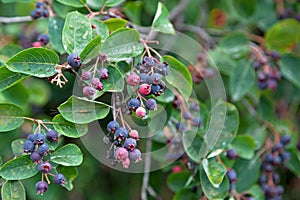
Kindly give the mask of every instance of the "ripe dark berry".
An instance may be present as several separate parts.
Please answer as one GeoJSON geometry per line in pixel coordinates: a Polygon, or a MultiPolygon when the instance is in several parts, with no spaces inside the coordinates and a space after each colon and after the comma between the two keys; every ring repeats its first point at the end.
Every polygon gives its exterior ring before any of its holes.
{"type": "Polygon", "coordinates": [[[267,183],[268,179],[269,178],[265,175],[261,175],[259,179],[259,182],[260,184],[267,183]]]}
{"type": "Polygon", "coordinates": [[[136,115],[141,118],[144,118],[146,115],[146,111],[144,107],[138,107],[135,112],[136,112],[136,115]]]}
{"type": "Polygon", "coordinates": [[[74,68],[77,68],[81,66],[81,58],[76,54],[69,54],[67,58],[67,61],[70,66],[74,68]]]}
{"type": "Polygon", "coordinates": [[[136,140],[132,138],[127,138],[124,143],[124,147],[129,151],[133,151],[135,149],[136,145],[136,140]]]}
{"type": "Polygon", "coordinates": [[[277,81],[277,80],[271,78],[267,80],[267,87],[272,90],[275,90],[276,89],[278,84],[277,81]]]}
{"type": "Polygon", "coordinates": [[[35,134],[37,135],[35,139],[36,139],[34,143],[38,144],[39,145],[43,144],[45,139],[45,136],[42,134],[35,134]]]}
{"type": "Polygon", "coordinates": [[[283,186],[279,185],[276,187],[277,193],[278,195],[282,195],[284,193],[284,189],[283,186]]]}
{"type": "Polygon", "coordinates": [[[35,151],[31,153],[30,158],[32,161],[37,162],[41,160],[42,158],[42,156],[36,151],[35,151]]]}
{"type": "Polygon", "coordinates": [[[189,111],[184,111],[183,114],[183,118],[186,119],[192,119],[193,116],[192,115],[189,111]]]}
{"type": "Polygon", "coordinates": [[[290,160],[291,156],[289,152],[282,152],[280,155],[283,161],[285,161],[290,160]]]}
{"type": "Polygon", "coordinates": [[[150,75],[148,81],[149,83],[158,85],[161,81],[162,75],[158,74],[159,73],[154,73],[150,75]]]}
{"type": "Polygon", "coordinates": [[[202,125],[202,121],[200,117],[194,117],[192,120],[191,124],[194,126],[198,127],[202,125]]]}
{"type": "Polygon", "coordinates": [[[49,36],[46,34],[40,34],[37,39],[37,40],[41,42],[45,45],[48,44],[49,40],[49,36]]]}
{"type": "Polygon", "coordinates": [[[262,165],[262,169],[267,172],[270,172],[274,170],[274,166],[273,168],[272,164],[266,163],[262,165]]]}
{"type": "Polygon", "coordinates": [[[134,98],[133,98],[129,100],[127,104],[130,110],[131,110],[135,111],[140,105],[140,101],[138,99],[134,98]]]}
{"type": "Polygon", "coordinates": [[[274,183],[277,184],[279,184],[280,180],[280,175],[277,173],[273,173],[273,174],[272,178],[274,183]]]}
{"type": "Polygon", "coordinates": [[[149,110],[157,110],[157,104],[155,99],[150,98],[150,100],[149,98],[146,102],[146,108],[149,110]]]}
{"type": "Polygon", "coordinates": [[[155,69],[154,71],[157,73],[158,73],[164,76],[168,75],[168,73],[169,69],[167,68],[169,68],[167,63],[166,62],[162,62],[164,63],[158,65],[155,69]]]}
{"type": "Polygon", "coordinates": [[[129,158],[134,161],[136,162],[140,162],[138,161],[142,160],[141,157],[141,151],[139,149],[135,148],[134,150],[129,152],[129,158]]]}
{"type": "Polygon", "coordinates": [[[231,192],[235,187],[235,185],[232,181],[229,186],[229,187],[228,191],[231,192]]]}
{"type": "Polygon", "coordinates": [[[54,143],[58,141],[58,132],[54,130],[49,130],[46,135],[46,139],[51,142],[55,142],[54,143]]]}
{"type": "Polygon", "coordinates": [[[122,161],[128,158],[128,153],[127,149],[126,149],[122,147],[121,147],[117,149],[115,153],[115,158],[120,161],[122,161]]]}
{"type": "Polygon", "coordinates": [[[49,146],[45,143],[41,145],[40,145],[37,150],[40,155],[43,156],[49,153],[50,149],[49,151],[49,146]]]}
{"type": "Polygon", "coordinates": [[[91,83],[92,87],[93,87],[98,90],[102,90],[103,89],[103,85],[100,81],[99,78],[93,78],[91,81],[91,83]]]}
{"type": "Polygon", "coordinates": [[[152,66],[154,66],[155,63],[152,57],[149,57],[145,56],[144,59],[143,58],[145,64],[152,66]]]}
{"type": "Polygon", "coordinates": [[[281,164],[282,160],[280,156],[275,156],[273,159],[273,165],[275,166],[279,166],[281,164]]]}
{"type": "Polygon", "coordinates": [[[114,121],[110,121],[107,125],[107,131],[111,133],[115,133],[115,132],[119,127],[119,126],[118,122],[114,121]]]}
{"type": "Polygon", "coordinates": [[[235,170],[234,169],[230,169],[227,173],[227,175],[226,173],[227,177],[231,183],[236,182],[237,175],[235,170]]]}
{"type": "Polygon", "coordinates": [[[258,80],[261,82],[263,82],[267,80],[268,76],[265,72],[258,72],[257,75],[258,80]]]}
{"type": "Polygon", "coordinates": [[[42,17],[43,11],[43,9],[38,8],[36,9],[32,11],[31,11],[30,15],[32,19],[37,19],[41,17],[42,17]]]}
{"type": "Polygon", "coordinates": [[[123,140],[128,137],[128,133],[126,129],[121,127],[116,130],[114,135],[116,139],[120,141],[123,140]]]}
{"type": "Polygon", "coordinates": [[[41,173],[46,174],[50,173],[50,172],[52,169],[52,165],[48,162],[42,162],[44,163],[40,163],[38,166],[38,169],[41,173]]]}
{"type": "Polygon", "coordinates": [[[262,90],[267,89],[268,88],[268,84],[266,80],[265,82],[258,82],[258,87],[262,90]]]}
{"type": "Polygon", "coordinates": [[[283,150],[283,146],[282,143],[278,142],[273,146],[272,151],[273,152],[277,151],[281,152],[283,150]]]}
{"type": "Polygon", "coordinates": [[[43,11],[43,17],[47,18],[48,16],[49,18],[49,11],[45,9],[43,11]]]}
{"type": "Polygon", "coordinates": [[[44,193],[48,190],[48,186],[47,182],[41,181],[40,181],[36,183],[35,187],[36,189],[38,194],[43,194],[44,193]]]}
{"type": "Polygon", "coordinates": [[[107,69],[105,68],[101,68],[99,71],[99,75],[100,79],[105,79],[109,78],[109,73],[107,69]]]}
{"type": "Polygon", "coordinates": [[[176,129],[180,132],[184,132],[186,129],[186,127],[184,123],[179,122],[177,123],[176,124],[176,129]]]}
{"type": "Polygon", "coordinates": [[[265,155],[264,161],[268,163],[272,163],[273,161],[273,155],[270,153],[269,153],[265,155]]]}
{"type": "Polygon", "coordinates": [[[87,71],[85,73],[84,71],[81,75],[82,80],[89,80],[93,77],[92,76],[91,72],[87,71]]]}
{"type": "Polygon", "coordinates": [[[269,55],[276,63],[280,58],[280,54],[276,51],[271,51],[269,54],[269,55]]]}
{"type": "Polygon", "coordinates": [[[44,8],[45,6],[44,2],[36,2],[35,7],[38,8],[44,8]]]}
{"type": "Polygon", "coordinates": [[[141,85],[140,86],[139,90],[142,95],[149,95],[151,92],[151,86],[148,84],[145,83],[141,85]]]}
{"type": "Polygon", "coordinates": [[[37,143],[35,143],[36,141],[37,134],[30,134],[27,136],[27,140],[29,140],[35,144],[37,143]]]}
{"type": "Polygon", "coordinates": [[[280,139],[280,142],[284,145],[285,145],[289,144],[291,140],[291,136],[287,135],[283,135],[280,139]]]}
{"type": "Polygon", "coordinates": [[[30,140],[26,140],[23,145],[24,154],[25,153],[32,153],[34,151],[35,147],[34,143],[31,141],[30,140]]]}
{"type": "Polygon", "coordinates": [[[190,105],[190,109],[193,111],[200,111],[200,108],[199,103],[195,102],[191,102],[190,105]]]}
{"type": "Polygon", "coordinates": [[[140,76],[140,84],[148,84],[149,82],[149,75],[145,73],[141,73],[140,76]]]}
{"type": "Polygon", "coordinates": [[[56,174],[54,177],[54,179],[53,179],[55,184],[62,185],[65,183],[65,179],[64,175],[59,173],[60,174],[56,174]]]}
{"type": "Polygon", "coordinates": [[[137,130],[131,130],[129,133],[129,137],[134,138],[132,139],[138,140],[139,138],[139,134],[137,130]]]}
{"type": "Polygon", "coordinates": [[[256,59],[253,63],[253,67],[256,71],[257,70],[261,67],[260,61],[259,63],[256,59]]]}
{"type": "Polygon", "coordinates": [[[140,78],[137,74],[133,73],[131,74],[127,77],[127,83],[132,86],[136,86],[139,85],[140,81],[140,78]]]}
{"type": "Polygon", "coordinates": [[[160,85],[158,85],[152,84],[151,87],[151,93],[155,95],[156,96],[160,96],[161,92],[161,88],[160,85]]]}
{"type": "Polygon", "coordinates": [[[83,95],[91,99],[93,98],[97,91],[94,87],[89,86],[85,86],[83,89],[83,95]]]}
{"type": "Polygon", "coordinates": [[[233,149],[228,149],[226,152],[226,157],[229,159],[237,159],[238,157],[238,156],[237,152],[233,149]]]}

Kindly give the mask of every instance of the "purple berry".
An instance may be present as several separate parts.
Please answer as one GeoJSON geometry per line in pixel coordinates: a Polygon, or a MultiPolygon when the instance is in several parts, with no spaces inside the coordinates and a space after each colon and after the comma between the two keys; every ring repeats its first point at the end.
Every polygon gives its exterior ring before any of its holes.
{"type": "Polygon", "coordinates": [[[30,15],[32,19],[37,19],[42,17],[43,13],[43,9],[38,8],[36,9],[32,11],[31,11],[30,15]]]}
{"type": "Polygon", "coordinates": [[[139,149],[135,148],[134,150],[129,152],[129,158],[134,161],[137,162],[141,160],[142,160],[141,157],[141,151],[139,149]]]}
{"type": "Polygon", "coordinates": [[[120,141],[121,140],[123,140],[128,137],[128,133],[126,129],[121,127],[116,130],[114,135],[116,139],[120,141]]]}
{"type": "Polygon", "coordinates": [[[93,78],[91,81],[91,83],[92,87],[93,87],[98,90],[102,90],[103,89],[103,85],[100,81],[99,78],[93,78]]]}
{"type": "Polygon", "coordinates": [[[36,151],[35,151],[31,153],[30,158],[32,161],[37,162],[41,160],[42,158],[42,156],[36,151]]]}
{"type": "Polygon", "coordinates": [[[25,153],[32,153],[34,151],[35,147],[34,143],[31,141],[30,140],[26,140],[23,145],[24,154],[25,153]]]}
{"type": "Polygon", "coordinates": [[[29,140],[33,142],[35,145],[36,143],[35,144],[36,140],[37,134],[30,134],[27,136],[27,140],[29,140]]]}
{"type": "Polygon", "coordinates": [[[129,100],[127,104],[129,108],[129,109],[135,111],[139,106],[140,108],[140,101],[138,99],[134,98],[133,98],[129,100]]]}
{"type": "Polygon", "coordinates": [[[44,144],[40,145],[37,150],[40,155],[43,156],[44,156],[50,152],[49,147],[45,142],[44,144]]]}
{"type": "Polygon", "coordinates": [[[132,138],[127,138],[124,143],[124,147],[129,151],[133,151],[135,148],[137,144],[136,145],[136,140],[132,138]]]}
{"type": "Polygon", "coordinates": [[[154,84],[157,85],[161,82],[162,76],[163,75],[156,73],[154,73],[150,75],[148,79],[148,81],[150,84],[154,84]]]}
{"type": "Polygon", "coordinates": [[[46,34],[40,34],[37,39],[37,40],[41,42],[45,45],[48,44],[49,40],[49,36],[46,34]]]}
{"type": "Polygon", "coordinates": [[[233,149],[228,149],[226,152],[226,157],[229,159],[237,159],[238,157],[238,156],[237,152],[233,149]]]}
{"type": "Polygon", "coordinates": [[[54,183],[59,185],[63,185],[65,183],[65,179],[64,175],[59,173],[60,174],[56,174],[54,177],[54,183]]]}
{"type": "Polygon", "coordinates": [[[187,129],[184,123],[180,122],[176,123],[176,128],[179,132],[183,132],[187,129]]]}
{"type": "Polygon", "coordinates": [[[36,2],[35,7],[37,8],[41,8],[41,9],[45,7],[45,3],[43,2],[36,2]]]}
{"type": "Polygon", "coordinates": [[[82,80],[89,80],[93,77],[92,76],[91,72],[87,71],[85,73],[84,71],[81,75],[82,80]]]}
{"type": "Polygon", "coordinates": [[[99,75],[100,79],[108,79],[109,77],[109,73],[107,69],[105,68],[103,68],[99,70],[99,75]]]}
{"type": "Polygon", "coordinates": [[[50,173],[50,172],[52,169],[52,165],[48,162],[42,162],[44,163],[40,163],[38,166],[38,169],[41,173],[46,174],[50,173]]]}
{"type": "Polygon", "coordinates": [[[291,139],[291,136],[287,135],[283,135],[280,139],[281,144],[285,145],[284,146],[290,143],[291,139]]]}
{"type": "Polygon", "coordinates": [[[89,86],[85,86],[83,89],[83,95],[91,99],[93,98],[97,91],[94,87],[89,86]]]}
{"type": "Polygon", "coordinates": [[[192,120],[191,124],[194,126],[198,127],[202,125],[202,121],[200,117],[194,117],[192,120]]]}
{"type": "Polygon", "coordinates": [[[137,74],[133,73],[131,74],[127,77],[127,83],[132,86],[136,86],[139,85],[140,81],[140,78],[137,74]]]}
{"type": "Polygon", "coordinates": [[[183,114],[183,118],[186,119],[192,119],[193,116],[192,115],[189,111],[184,111],[183,114]]]}
{"type": "Polygon", "coordinates": [[[231,183],[236,182],[237,175],[235,170],[234,169],[230,169],[227,173],[227,175],[226,173],[227,177],[231,183]]]}
{"type": "Polygon", "coordinates": [[[160,96],[161,92],[161,88],[160,85],[158,85],[152,84],[151,87],[151,93],[155,95],[156,96],[160,96]]]}
{"type": "Polygon", "coordinates": [[[110,121],[107,125],[107,131],[111,133],[115,133],[115,132],[119,127],[119,126],[118,122],[114,121],[110,121]]]}
{"type": "Polygon", "coordinates": [[[80,57],[76,54],[69,54],[67,58],[67,61],[70,66],[74,68],[77,68],[81,66],[81,61],[80,57]]]}
{"type": "Polygon", "coordinates": [[[54,130],[49,130],[46,135],[47,140],[54,143],[58,141],[58,132],[54,130]]]}
{"type": "Polygon", "coordinates": [[[49,11],[46,9],[44,9],[43,12],[43,17],[48,18],[49,16],[49,11]]]}
{"type": "Polygon", "coordinates": [[[141,73],[139,79],[140,77],[140,84],[148,84],[149,82],[149,75],[145,73],[141,73]]]}
{"type": "Polygon", "coordinates": [[[33,143],[40,145],[44,143],[45,137],[43,134],[36,134],[35,142],[33,143]]]}
{"type": "Polygon", "coordinates": [[[157,108],[157,103],[155,99],[150,98],[150,100],[149,98],[146,102],[146,108],[149,110],[156,110],[157,108]]]}
{"type": "Polygon", "coordinates": [[[48,184],[47,183],[43,181],[40,181],[36,183],[35,187],[37,191],[38,194],[42,194],[46,192],[48,189],[48,184]]]}

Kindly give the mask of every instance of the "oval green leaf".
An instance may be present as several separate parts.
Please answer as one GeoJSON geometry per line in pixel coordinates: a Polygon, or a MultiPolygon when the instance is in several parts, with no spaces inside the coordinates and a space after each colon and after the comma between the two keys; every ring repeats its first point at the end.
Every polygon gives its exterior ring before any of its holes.
{"type": "Polygon", "coordinates": [[[196,162],[200,162],[201,158],[202,158],[200,154],[200,150],[203,143],[203,140],[201,136],[197,132],[191,131],[185,131],[182,135],[182,140],[184,149],[187,154],[190,158],[196,162]]]}
{"type": "Polygon", "coordinates": [[[169,13],[167,9],[163,3],[159,2],[157,8],[155,16],[151,27],[156,31],[168,34],[175,34],[175,31],[173,26],[169,20],[168,19],[169,13]]]}
{"type": "Polygon", "coordinates": [[[300,67],[299,69],[300,63],[300,57],[296,55],[292,54],[286,54],[282,56],[279,62],[280,70],[283,76],[296,86],[299,88],[300,88],[300,84],[299,80],[300,74],[300,67]]]}
{"type": "Polygon", "coordinates": [[[181,171],[183,172],[174,173],[170,174],[167,179],[167,184],[170,189],[174,192],[176,192],[180,190],[185,187],[185,185],[191,175],[190,172],[186,171],[181,171]]]}
{"type": "Polygon", "coordinates": [[[11,145],[11,149],[12,149],[14,155],[17,156],[23,155],[24,151],[23,149],[24,141],[25,143],[26,139],[17,139],[13,141],[12,141],[11,145]]]}
{"type": "Polygon", "coordinates": [[[204,159],[203,162],[203,167],[206,174],[210,182],[214,187],[218,188],[222,182],[224,177],[226,173],[226,169],[224,166],[212,159],[206,160],[208,159],[204,159]]]}
{"type": "Polygon", "coordinates": [[[19,82],[28,77],[28,75],[20,73],[16,73],[11,71],[6,68],[8,67],[3,66],[1,67],[0,68],[0,91],[2,91],[14,85],[19,82]]]}
{"type": "Polygon", "coordinates": [[[96,19],[92,19],[91,22],[91,24],[96,28],[93,28],[93,30],[96,34],[101,36],[101,41],[104,42],[104,41],[109,35],[109,31],[107,26],[102,22],[96,19]]]}
{"type": "Polygon", "coordinates": [[[83,160],[83,155],[80,149],[77,145],[73,144],[67,144],[56,151],[50,154],[50,161],[55,162],[53,163],[59,164],[65,166],[77,166],[81,164],[83,160]]]}
{"type": "Polygon", "coordinates": [[[109,7],[113,7],[116,6],[125,1],[126,0],[106,0],[105,5],[105,6],[109,7]]]}
{"type": "Polygon", "coordinates": [[[3,185],[1,189],[1,196],[2,200],[25,200],[26,198],[25,190],[23,185],[20,181],[8,180],[3,185]]]}
{"type": "Polygon", "coordinates": [[[101,36],[99,35],[97,36],[87,44],[80,54],[80,57],[83,63],[84,63],[88,62],[86,61],[98,55],[100,51],[101,45],[101,36]]]}
{"type": "Polygon", "coordinates": [[[255,146],[255,142],[250,136],[246,135],[238,135],[232,142],[231,144],[231,148],[235,149],[238,154],[239,157],[241,158],[248,159],[252,159],[254,155],[255,146]]]}
{"type": "Polygon", "coordinates": [[[62,39],[62,31],[64,26],[65,20],[59,17],[50,17],[49,19],[48,30],[48,34],[50,39],[50,43],[52,48],[57,51],[61,54],[65,53],[65,50],[63,46],[62,39]]]}
{"type": "Polygon", "coordinates": [[[13,105],[14,104],[2,103],[4,104],[0,104],[0,130],[1,132],[10,131],[15,129],[19,127],[23,124],[24,120],[22,117],[23,112],[22,109],[17,106],[13,105]]]}
{"type": "Polygon", "coordinates": [[[111,18],[102,22],[108,27],[109,31],[109,32],[113,32],[119,29],[124,28],[125,28],[126,24],[127,24],[127,20],[126,20],[119,18],[111,18]]]}

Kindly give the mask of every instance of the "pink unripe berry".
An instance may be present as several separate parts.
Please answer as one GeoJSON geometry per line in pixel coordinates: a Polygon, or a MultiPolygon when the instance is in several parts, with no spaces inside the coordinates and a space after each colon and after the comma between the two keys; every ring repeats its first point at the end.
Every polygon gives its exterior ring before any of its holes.
{"type": "Polygon", "coordinates": [[[83,72],[81,76],[82,80],[89,80],[93,77],[92,76],[91,72],[87,71],[85,72],[83,72]]]}
{"type": "Polygon", "coordinates": [[[103,85],[100,81],[99,78],[93,78],[91,82],[92,87],[93,87],[98,90],[102,90],[103,89],[103,85]]]}
{"type": "Polygon", "coordinates": [[[137,130],[131,130],[129,134],[130,137],[137,140],[139,139],[139,134],[137,130]]]}
{"type": "Polygon", "coordinates": [[[122,161],[122,164],[123,168],[128,168],[130,164],[130,159],[127,157],[126,159],[122,161]]]}
{"type": "Polygon", "coordinates": [[[32,43],[32,47],[42,47],[42,42],[37,41],[37,42],[32,43]]]}
{"type": "Polygon", "coordinates": [[[140,81],[140,77],[136,74],[134,73],[132,74],[131,74],[127,77],[127,81],[129,85],[134,86],[135,86],[139,85],[140,81]]]}
{"type": "Polygon", "coordinates": [[[140,86],[139,90],[142,95],[149,95],[151,92],[151,86],[148,84],[144,84],[140,85],[140,86]]]}
{"type": "Polygon", "coordinates": [[[141,107],[139,107],[138,109],[137,107],[136,114],[137,116],[141,118],[144,118],[146,114],[146,112],[145,108],[141,107]]]}
{"type": "Polygon", "coordinates": [[[128,153],[127,149],[126,149],[122,147],[121,147],[117,149],[115,153],[116,157],[117,160],[122,161],[124,161],[127,157],[128,159],[128,153]]]}
{"type": "Polygon", "coordinates": [[[178,165],[177,165],[173,167],[172,170],[173,173],[177,173],[182,171],[181,167],[178,165]]]}
{"type": "Polygon", "coordinates": [[[83,95],[87,97],[91,97],[95,95],[96,91],[96,89],[92,87],[88,86],[85,86],[83,89],[83,95]]]}

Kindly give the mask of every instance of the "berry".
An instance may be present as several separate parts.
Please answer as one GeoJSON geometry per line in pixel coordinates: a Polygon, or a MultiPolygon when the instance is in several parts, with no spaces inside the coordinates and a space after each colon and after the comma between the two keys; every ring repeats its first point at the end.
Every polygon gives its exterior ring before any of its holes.
{"type": "Polygon", "coordinates": [[[31,153],[30,158],[32,161],[37,162],[41,160],[42,158],[42,156],[36,151],[35,151],[31,153]]]}
{"type": "Polygon", "coordinates": [[[32,19],[37,19],[41,17],[42,17],[43,11],[43,9],[38,8],[36,9],[32,11],[31,11],[30,15],[32,19]]]}
{"type": "Polygon", "coordinates": [[[263,82],[267,80],[268,76],[267,74],[263,72],[259,72],[258,74],[257,72],[257,79],[261,82],[263,82]]]}
{"type": "Polygon", "coordinates": [[[99,55],[99,60],[102,62],[106,62],[107,58],[107,55],[106,54],[101,52],[99,55]]]}
{"type": "Polygon", "coordinates": [[[98,90],[102,90],[103,89],[103,85],[100,81],[99,78],[93,78],[91,81],[91,83],[92,87],[93,87],[98,90]]]}
{"type": "Polygon", "coordinates": [[[181,172],[182,170],[181,166],[177,165],[176,165],[172,167],[172,172],[175,173],[181,172]]]}
{"type": "Polygon", "coordinates": [[[38,169],[41,173],[46,174],[50,173],[50,172],[52,169],[52,165],[48,162],[42,162],[44,163],[40,163],[38,166],[38,169]]]}
{"type": "Polygon", "coordinates": [[[45,45],[48,44],[49,40],[49,36],[46,34],[40,34],[37,39],[37,40],[41,42],[45,45]]]}
{"type": "Polygon", "coordinates": [[[273,174],[272,178],[274,183],[277,184],[280,182],[280,175],[277,173],[273,173],[273,174]]]}
{"type": "Polygon", "coordinates": [[[117,149],[115,153],[115,158],[120,161],[122,161],[128,158],[128,153],[127,149],[126,149],[122,147],[121,147],[117,149]]]}
{"type": "Polygon", "coordinates": [[[122,160],[122,164],[123,168],[128,168],[130,164],[130,159],[128,158],[124,159],[126,160],[122,160]]]}
{"type": "Polygon", "coordinates": [[[119,127],[119,126],[118,122],[114,121],[110,121],[107,125],[107,131],[111,133],[115,133],[115,132],[119,127]]]}
{"type": "Polygon", "coordinates": [[[101,68],[99,71],[99,75],[100,79],[108,79],[109,77],[109,73],[107,69],[105,68],[101,68]]]}
{"type": "Polygon", "coordinates": [[[272,149],[272,152],[279,151],[280,153],[283,149],[283,147],[282,143],[279,142],[275,144],[272,149]]]}
{"type": "Polygon", "coordinates": [[[35,7],[38,8],[44,8],[45,5],[44,2],[36,2],[35,7]]]}
{"type": "Polygon", "coordinates": [[[228,174],[226,174],[228,178],[231,183],[234,182],[236,182],[237,175],[235,170],[234,169],[230,169],[227,173],[228,174]]]}
{"type": "Polygon", "coordinates": [[[139,85],[140,81],[140,78],[137,74],[133,73],[131,74],[127,77],[127,83],[132,86],[136,86],[139,85]]]}
{"type": "Polygon", "coordinates": [[[190,105],[190,109],[193,111],[200,111],[200,107],[198,103],[196,102],[191,102],[190,105]]]}
{"type": "Polygon", "coordinates": [[[160,89],[160,93],[163,93],[166,89],[166,85],[164,81],[162,81],[159,83],[160,89]]]}
{"type": "Polygon", "coordinates": [[[186,119],[192,119],[193,116],[192,115],[189,111],[184,111],[183,114],[183,118],[186,119]]]}
{"type": "Polygon", "coordinates": [[[256,71],[257,70],[261,67],[260,61],[259,63],[256,59],[253,63],[253,67],[256,71]]]}
{"type": "Polygon", "coordinates": [[[265,81],[266,82],[258,82],[258,87],[262,90],[267,89],[268,85],[269,84],[265,81]]]}
{"type": "Polygon", "coordinates": [[[265,175],[261,175],[259,179],[259,183],[262,184],[267,182],[268,181],[268,177],[265,175]]]}
{"type": "Polygon", "coordinates": [[[136,115],[141,118],[144,118],[146,116],[146,112],[145,108],[141,107],[138,107],[136,110],[136,115]]]}
{"type": "Polygon", "coordinates": [[[150,98],[150,100],[149,98],[146,102],[146,108],[149,110],[157,110],[157,104],[155,99],[150,98]]]}
{"type": "Polygon", "coordinates": [[[136,162],[140,162],[138,161],[142,160],[141,157],[141,151],[139,149],[135,148],[134,150],[129,152],[129,158],[134,161],[136,162]]]}
{"type": "Polygon", "coordinates": [[[284,152],[280,154],[281,157],[283,161],[285,161],[290,160],[291,156],[289,152],[284,152]]]}
{"type": "Polygon", "coordinates": [[[34,143],[35,145],[37,134],[30,134],[27,136],[27,140],[28,140],[34,143]]]}
{"type": "Polygon", "coordinates": [[[80,57],[76,54],[69,54],[67,58],[67,61],[70,66],[74,68],[77,68],[81,66],[81,61],[80,57]]]}
{"type": "Polygon", "coordinates": [[[270,153],[269,153],[265,155],[264,161],[268,163],[272,163],[273,161],[273,155],[270,153]]]}
{"type": "Polygon", "coordinates": [[[156,96],[160,96],[161,92],[161,88],[160,85],[158,85],[152,84],[151,87],[151,93],[155,95],[156,96]]]}
{"type": "Polygon", "coordinates": [[[235,188],[235,184],[231,182],[229,186],[228,192],[229,191],[230,192],[235,188]]]}
{"type": "Polygon", "coordinates": [[[139,134],[137,130],[132,130],[129,132],[129,136],[134,139],[137,140],[139,139],[139,134]]]}
{"type": "Polygon", "coordinates": [[[54,130],[49,130],[46,135],[47,140],[54,143],[58,141],[58,132],[54,130]]]}
{"type": "Polygon", "coordinates": [[[281,144],[285,145],[284,146],[290,143],[291,139],[292,138],[288,135],[283,135],[280,139],[281,144]]]}
{"type": "Polygon", "coordinates": [[[269,54],[270,57],[276,62],[280,60],[280,54],[276,51],[271,51],[269,54]]]}
{"type": "Polygon", "coordinates": [[[162,75],[161,75],[157,73],[154,73],[150,75],[148,80],[149,82],[149,83],[158,85],[161,81],[162,75]]]}
{"type": "Polygon", "coordinates": [[[165,62],[163,62],[163,63],[159,65],[155,68],[155,72],[160,74],[164,76],[168,75],[168,73],[169,69],[167,68],[169,68],[167,63],[165,62]]]}
{"type": "Polygon", "coordinates": [[[85,73],[84,71],[81,75],[82,80],[89,80],[93,77],[92,76],[91,72],[87,71],[85,73]]]}
{"type": "Polygon", "coordinates": [[[83,95],[89,98],[93,98],[97,91],[96,89],[90,86],[85,86],[83,89],[83,95]]]}
{"type": "Polygon", "coordinates": [[[270,172],[274,170],[273,166],[271,165],[273,164],[266,163],[262,165],[262,169],[267,172],[270,172]]]}
{"type": "Polygon", "coordinates": [[[139,77],[140,79],[140,84],[148,84],[149,80],[149,75],[145,73],[141,73],[139,77]]]}
{"type": "Polygon", "coordinates": [[[184,132],[186,129],[185,125],[184,124],[184,123],[179,122],[177,123],[176,124],[176,129],[180,132],[184,132]]]}
{"type": "Polygon", "coordinates": [[[38,194],[43,194],[44,193],[48,190],[48,186],[47,182],[41,181],[40,181],[36,183],[35,187],[36,189],[38,194]]]}
{"type": "Polygon", "coordinates": [[[134,98],[133,98],[129,100],[127,104],[130,110],[131,110],[135,111],[140,105],[140,101],[138,99],[134,98]]]}
{"type": "Polygon", "coordinates": [[[152,66],[154,66],[155,63],[152,57],[149,57],[145,56],[144,59],[143,58],[145,64],[152,66]]]}
{"type": "Polygon", "coordinates": [[[43,43],[38,41],[33,43],[30,45],[33,47],[42,47],[43,44],[41,44],[43,43]]]}
{"type": "Polygon", "coordinates": [[[49,14],[48,10],[43,10],[43,17],[47,18],[48,16],[49,18],[49,14]]]}
{"type": "Polygon", "coordinates": [[[274,166],[279,166],[280,165],[282,161],[281,157],[277,156],[276,155],[273,159],[273,162],[272,162],[274,166]]]}
{"type": "Polygon", "coordinates": [[[126,129],[121,127],[116,130],[114,135],[116,139],[120,141],[121,140],[123,140],[128,137],[128,133],[126,129]]]}
{"type": "Polygon", "coordinates": [[[233,149],[228,149],[226,152],[226,157],[229,159],[237,159],[238,157],[238,156],[237,152],[233,149]]]}
{"type": "Polygon", "coordinates": [[[133,151],[135,149],[136,145],[136,140],[132,138],[127,138],[124,143],[124,147],[129,151],[133,151]]]}
{"type": "Polygon", "coordinates": [[[141,85],[140,86],[139,90],[142,95],[149,95],[151,92],[151,86],[148,84],[145,83],[141,85]]]}
{"type": "Polygon", "coordinates": [[[279,185],[276,187],[277,193],[278,195],[282,195],[284,193],[284,189],[283,186],[279,185]]]}
{"type": "Polygon", "coordinates": [[[49,151],[49,146],[45,143],[41,145],[40,145],[37,150],[40,155],[43,156],[49,153],[50,149],[49,151]]]}
{"type": "Polygon", "coordinates": [[[192,120],[191,124],[194,126],[198,127],[202,125],[202,121],[200,117],[194,117],[192,120]]]}
{"type": "Polygon", "coordinates": [[[54,179],[53,179],[55,184],[62,185],[65,183],[65,179],[64,175],[59,173],[60,174],[56,174],[54,177],[54,179]]]}
{"type": "Polygon", "coordinates": [[[35,147],[34,143],[31,141],[30,140],[26,140],[23,145],[24,154],[25,153],[32,153],[34,151],[35,147]]]}
{"type": "Polygon", "coordinates": [[[33,143],[40,145],[44,143],[45,137],[43,134],[36,134],[35,142],[33,143]]]}
{"type": "Polygon", "coordinates": [[[267,87],[272,90],[275,90],[276,89],[278,84],[276,80],[271,78],[272,79],[268,79],[267,82],[267,87]]]}

